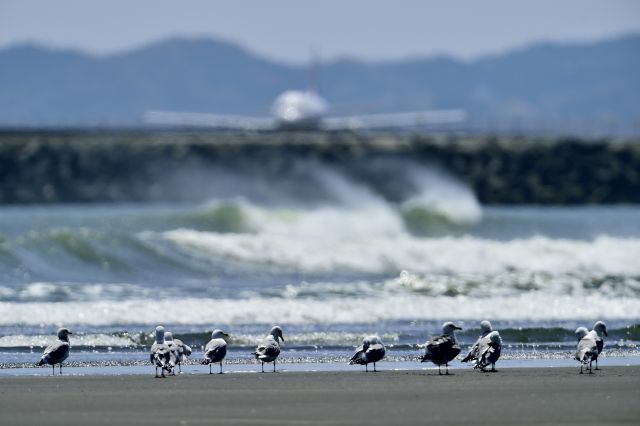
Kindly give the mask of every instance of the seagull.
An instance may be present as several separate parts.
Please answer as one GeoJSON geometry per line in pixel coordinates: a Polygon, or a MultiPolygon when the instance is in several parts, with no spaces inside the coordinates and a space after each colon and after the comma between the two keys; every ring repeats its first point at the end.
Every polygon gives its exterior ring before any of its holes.
{"type": "Polygon", "coordinates": [[[597,333],[594,331],[589,331],[585,336],[581,338],[577,345],[577,349],[574,358],[581,363],[581,367],[580,374],[583,374],[583,366],[588,364],[588,368],[589,374],[593,374],[591,366],[592,361],[597,358],[598,352],[597,343],[596,341],[597,337],[597,333]]]}
{"type": "Polygon", "coordinates": [[[599,355],[602,351],[604,346],[604,342],[603,335],[608,336],[606,324],[602,321],[598,321],[593,325],[593,330],[596,334],[597,355],[594,359],[596,366],[595,370],[599,370],[598,365],[598,359],[599,355]]]}
{"type": "Polygon", "coordinates": [[[356,364],[365,365],[365,371],[368,372],[368,364],[373,363],[375,373],[376,371],[376,362],[377,362],[384,358],[386,350],[385,346],[377,335],[373,335],[364,338],[362,346],[358,347],[355,353],[349,361],[349,365],[356,364]]]}
{"type": "MultiPolygon", "coordinates": [[[[179,373],[181,373],[181,364],[184,360],[186,356],[190,356],[192,352],[192,348],[185,344],[179,339],[174,339],[171,332],[165,332],[164,337],[165,342],[173,353],[175,357],[177,364],[179,368],[179,373]]],[[[173,374],[175,375],[175,371],[173,374]]]]}
{"type": "Polygon", "coordinates": [[[490,322],[486,320],[481,322],[481,327],[482,333],[461,362],[465,362],[474,361],[474,368],[480,368],[481,371],[486,371],[485,369],[490,363],[492,366],[491,372],[496,372],[495,365],[500,356],[502,342],[498,331],[492,331],[492,327],[490,322]]]}
{"type": "Polygon", "coordinates": [[[424,355],[421,359],[421,362],[430,361],[439,366],[439,374],[442,375],[440,367],[444,363],[446,367],[446,373],[448,376],[448,362],[454,359],[460,352],[460,347],[456,341],[454,331],[457,330],[461,330],[463,329],[452,322],[445,322],[442,328],[443,334],[439,336],[434,337],[426,343],[426,350],[424,355]]]}
{"type": "Polygon", "coordinates": [[[207,344],[204,351],[203,364],[209,364],[210,370],[210,374],[212,374],[211,369],[211,364],[216,363],[220,363],[220,374],[222,374],[222,362],[225,357],[227,350],[227,343],[225,339],[229,338],[229,335],[221,330],[217,329],[212,332],[211,339],[207,344]]]}
{"type": "Polygon", "coordinates": [[[474,368],[478,368],[482,371],[486,371],[485,369],[490,363],[492,367],[490,372],[496,372],[495,365],[499,358],[501,353],[502,340],[498,331],[491,331],[489,334],[482,338],[479,347],[478,356],[475,363],[474,368]]]}
{"type": "Polygon", "coordinates": [[[55,376],[55,364],[59,364],[59,374],[62,375],[62,362],[68,358],[70,351],[70,344],[68,336],[74,334],[66,328],[61,328],[57,331],[58,340],[53,343],[46,348],[41,359],[36,365],[41,366],[47,364],[52,366],[53,375],[55,376]]]}
{"type": "Polygon", "coordinates": [[[277,339],[281,339],[284,343],[283,333],[282,328],[278,326],[274,326],[269,333],[259,344],[255,352],[256,359],[260,360],[262,364],[262,372],[264,372],[264,362],[273,362],[274,373],[275,369],[276,360],[280,353],[280,345],[277,339]]]}
{"type": "Polygon", "coordinates": [[[492,330],[492,324],[487,320],[483,320],[480,325],[481,329],[481,334],[476,341],[472,346],[469,351],[467,355],[463,358],[461,362],[466,362],[476,360],[479,358],[479,347],[480,343],[484,337],[488,335],[492,330]]]}
{"type": "Polygon", "coordinates": [[[175,366],[176,358],[168,345],[166,344],[164,339],[165,335],[164,327],[158,325],[155,330],[156,340],[151,348],[150,355],[150,362],[155,365],[156,374],[155,377],[158,378],[157,369],[161,367],[161,377],[165,378],[165,370],[170,374],[175,366]]]}

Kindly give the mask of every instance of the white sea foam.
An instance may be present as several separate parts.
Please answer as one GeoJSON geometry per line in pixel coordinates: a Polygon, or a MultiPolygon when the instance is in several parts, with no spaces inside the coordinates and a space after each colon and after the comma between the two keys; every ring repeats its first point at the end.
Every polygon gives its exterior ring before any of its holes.
{"type": "Polygon", "coordinates": [[[475,195],[469,187],[446,173],[433,168],[428,169],[418,165],[412,165],[406,164],[405,169],[408,177],[418,189],[418,193],[403,203],[403,209],[420,208],[427,209],[446,218],[450,222],[458,224],[476,224],[482,219],[482,208],[475,195]]]}
{"type": "Polygon", "coordinates": [[[119,299],[125,297],[137,297],[152,296],[153,290],[138,285],[122,283],[95,283],[73,282],[34,282],[20,285],[8,286],[0,286],[0,300],[33,301],[80,300],[92,300],[119,299]]]}
{"type": "Polygon", "coordinates": [[[627,319],[640,319],[640,305],[635,297],[613,297],[595,292],[589,294],[589,304],[578,303],[575,295],[547,294],[539,290],[515,295],[484,298],[465,296],[424,296],[413,293],[387,294],[383,297],[373,296],[356,298],[352,297],[328,297],[321,300],[309,298],[272,298],[256,297],[241,299],[176,298],[169,300],[134,300],[44,303],[40,302],[14,303],[0,303],[3,315],[0,319],[0,325],[38,325],[42,324],[69,325],[80,324],[94,326],[161,323],[186,325],[231,324],[252,324],[259,322],[299,324],[331,324],[373,322],[387,320],[425,320],[455,317],[459,319],[471,320],[488,317],[497,320],[561,320],[578,319],[591,320],[597,317],[627,319]]]}
{"type": "Polygon", "coordinates": [[[488,240],[474,237],[417,239],[405,234],[394,237],[383,237],[376,235],[347,238],[338,237],[328,238],[333,229],[321,226],[317,229],[326,229],[325,238],[309,238],[292,232],[288,234],[224,234],[183,229],[164,232],[161,236],[189,254],[200,258],[229,259],[260,265],[274,265],[306,272],[350,271],[368,273],[396,273],[405,269],[420,273],[475,274],[497,274],[512,270],[556,273],[571,273],[629,275],[640,274],[640,239],[634,238],[625,239],[602,236],[590,241],[567,240],[538,237],[508,241],[488,240]]]}
{"type": "MultiPolygon", "coordinates": [[[[70,338],[72,346],[97,347],[132,347],[137,345],[130,337],[105,334],[73,334],[70,338]]],[[[55,341],[56,337],[53,335],[7,335],[0,337],[0,348],[25,347],[45,347],[55,341]]]]}

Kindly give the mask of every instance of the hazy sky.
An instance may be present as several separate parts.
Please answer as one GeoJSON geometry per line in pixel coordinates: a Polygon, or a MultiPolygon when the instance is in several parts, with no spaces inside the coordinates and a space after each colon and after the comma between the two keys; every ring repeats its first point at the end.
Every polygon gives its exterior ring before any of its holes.
{"type": "Polygon", "coordinates": [[[311,48],[318,49],[324,59],[340,56],[354,56],[367,59],[387,59],[443,53],[463,58],[471,58],[540,41],[565,41],[592,40],[640,31],[640,0],[521,0],[500,0],[443,1],[411,0],[388,2],[329,0],[311,1],[293,0],[230,0],[226,1],[128,0],[89,1],[85,0],[0,0],[0,47],[26,41],[33,41],[57,47],[69,47],[100,54],[132,48],[170,36],[216,36],[237,42],[261,54],[286,61],[307,62],[311,48]]]}

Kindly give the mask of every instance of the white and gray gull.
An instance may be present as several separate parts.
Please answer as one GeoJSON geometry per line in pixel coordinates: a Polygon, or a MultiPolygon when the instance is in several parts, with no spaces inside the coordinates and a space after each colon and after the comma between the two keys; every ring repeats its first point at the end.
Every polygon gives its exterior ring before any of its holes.
{"type": "Polygon", "coordinates": [[[474,368],[478,368],[482,371],[486,371],[485,369],[488,365],[492,366],[491,372],[496,372],[495,365],[499,358],[501,353],[502,340],[498,331],[492,331],[490,321],[483,321],[481,324],[482,333],[469,352],[462,360],[462,362],[474,361],[474,368]]]}
{"type": "Polygon", "coordinates": [[[579,340],[574,357],[581,365],[580,374],[583,374],[583,367],[588,364],[587,369],[590,375],[592,372],[592,362],[598,357],[598,349],[596,341],[597,337],[597,333],[592,330],[587,333],[579,340]]]}
{"type": "Polygon", "coordinates": [[[155,341],[151,347],[150,354],[150,361],[155,367],[155,377],[158,378],[158,368],[161,368],[161,377],[165,377],[165,371],[171,373],[177,360],[174,353],[166,343],[164,339],[165,335],[164,327],[158,325],[155,330],[155,341]]]}
{"type": "Polygon", "coordinates": [[[376,371],[376,363],[384,358],[386,350],[385,346],[377,335],[373,335],[364,338],[362,346],[358,347],[355,353],[349,361],[349,365],[356,364],[365,365],[365,371],[368,372],[368,364],[373,363],[375,373],[376,371]]]}
{"type": "MultiPolygon", "coordinates": [[[[184,362],[185,358],[191,355],[192,351],[191,347],[185,344],[179,339],[174,339],[171,332],[165,332],[164,338],[165,342],[173,353],[173,355],[179,368],[179,372],[181,373],[181,363],[184,362]]],[[[175,371],[173,374],[175,375],[175,371]]]]}
{"type": "Polygon", "coordinates": [[[53,375],[55,375],[55,365],[59,363],[59,373],[62,374],[62,363],[68,358],[70,351],[70,344],[68,336],[74,334],[66,328],[60,328],[57,333],[57,340],[46,348],[40,360],[37,364],[39,366],[46,364],[51,365],[53,370],[53,375]]]}
{"type": "Polygon", "coordinates": [[[442,329],[442,335],[436,336],[426,343],[426,348],[425,353],[421,358],[421,362],[425,362],[430,361],[437,365],[439,369],[439,374],[441,374],[441,365],[446,365],[446,373],[448,376],[448,363],[452,360],[460,353],[461,349],[457,342],[454,334],[455,330],[461,330],[463,329],[452,322],[444,322],[442,329]]]}
{"type": "Polygon", "coordinates": [[[222,362],[226,355],[227,349],[227,344],[226,339],[228,339],[229,335],[221,330],[217,329],[212,332],[211,339],[205,347],[202,362],[204,365],[208,364],[210,368],[210,374],[212,374],[211,369],[211,364],[215,363],[219,363],[220,367],[220,374],[222,374],[222,362]]]}
{"type": "Polygon", "coordinates": [[[282,327],[274,326],[266,337],[260,341],[254,354],[257,360],[261,361],[262,367],[262,372],[264,372],[264,362],[273,362],[273,371],[276,372],[276,360],[280,353],[280,345],[278,339],[280,339],[284,342],[282,327]]]}
{"type": "Polygon", "coordinates": [[[492,324],[487,320],[483,320],[480,325],[481,330],[481,334],[473,345],[472,345],[467,354],[462,360],[461,362],[465,362],[472,361],[477,359],[479,355],[479,350],[480,344],[483,338],[489,334],[492,330],[492,324]]]}

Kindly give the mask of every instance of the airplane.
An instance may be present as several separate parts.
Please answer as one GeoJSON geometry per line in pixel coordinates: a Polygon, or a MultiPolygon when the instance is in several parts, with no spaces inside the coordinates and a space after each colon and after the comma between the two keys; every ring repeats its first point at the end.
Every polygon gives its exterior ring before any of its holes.
{"type": "Polygon", "coordinates": [[[271,108],[271,117],[258,117],[209,113],[162,111],[148,111],[143,114],[143,121],[149,125],[176,127],[191,127],[254,131],[267,130],[287,131],[292,130],[306,131],[323,130],[349,130],[372,129],[403,128],[419,126],[463,123],[467,117],[465,110],[457,109],[431,110],[346,116],[328,116],[328,103],[313,90],[288,90],[277,96],[271,108]]]}

